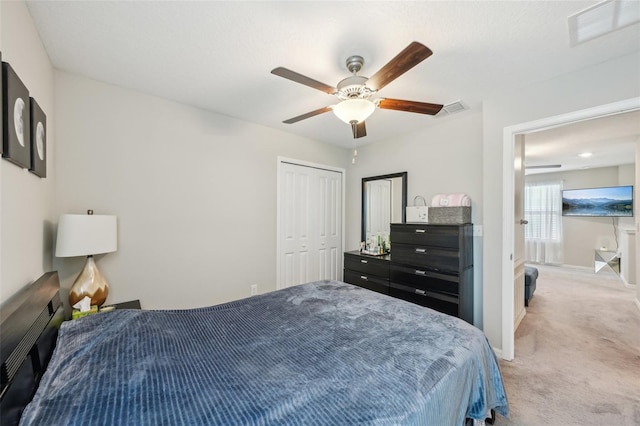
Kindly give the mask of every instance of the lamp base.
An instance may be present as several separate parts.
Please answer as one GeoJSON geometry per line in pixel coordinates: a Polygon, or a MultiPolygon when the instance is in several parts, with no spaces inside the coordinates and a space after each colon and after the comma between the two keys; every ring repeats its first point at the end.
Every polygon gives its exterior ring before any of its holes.
{"type": "Polygon", "coordinates": [[[88,295],[91,299],[91,305],[101,306],[106,300],[109,290],[108,284],[105,278],[97,268],[92,256],[88,256],[85,266],[76,279],[69,292],[69,300],[71,307],[88,295]]]}

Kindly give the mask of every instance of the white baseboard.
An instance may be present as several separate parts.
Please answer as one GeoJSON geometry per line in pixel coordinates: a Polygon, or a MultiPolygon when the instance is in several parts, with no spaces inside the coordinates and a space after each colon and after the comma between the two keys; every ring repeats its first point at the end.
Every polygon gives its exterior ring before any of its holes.
{"type": "Polygon", "coordinates": [[[636,284],[632,284],[627,282],[626,278],[624,276],[620,275],[621,280],[622,278],[623,283],[626,288],[636,288],[636,284]]]}
{"type": "Polygon", "coordinates": [[[494,347],[492,345],[492,349],[496,355],[499,359],[503,359],[507,361],[512,361],[512,359],[507,359],[503,358],[502,354],[502,350],[494,347]]]}

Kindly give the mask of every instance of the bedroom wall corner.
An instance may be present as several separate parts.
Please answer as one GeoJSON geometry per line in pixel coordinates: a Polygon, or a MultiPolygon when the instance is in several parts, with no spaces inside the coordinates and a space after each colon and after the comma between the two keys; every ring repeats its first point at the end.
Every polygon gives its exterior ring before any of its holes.
{"type": "Polygon", "coordinates": [[[52,269],[52,224],[54,220],[55,160],[55,126],[53,68],[31,17],[27,4],[23,1],[4,2],[0,3],[0,49],[2,53],[2,60],[10,64],[46,114],[47,120],[47,177],[43,179],[5,160],[0,161],[0,303],[5,301],[18,290],[34,281],[45,272],[52,269]]]}

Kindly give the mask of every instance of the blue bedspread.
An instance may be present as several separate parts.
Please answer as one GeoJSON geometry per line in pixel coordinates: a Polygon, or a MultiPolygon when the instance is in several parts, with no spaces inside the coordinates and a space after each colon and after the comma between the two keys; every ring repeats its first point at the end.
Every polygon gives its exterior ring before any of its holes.
{"type": "Polygon", "coordinates": [[[465,418],[483,419],[489,408],[507,416],[508,405],[497,360],[483,333],[462,320],[339,281],[319,281],[212,307],[177,311],[113,311],[63,323],[52,360],[34,398],[20,420],[23,425],[322,425],[398,425],[462,425],[465,418]]]}

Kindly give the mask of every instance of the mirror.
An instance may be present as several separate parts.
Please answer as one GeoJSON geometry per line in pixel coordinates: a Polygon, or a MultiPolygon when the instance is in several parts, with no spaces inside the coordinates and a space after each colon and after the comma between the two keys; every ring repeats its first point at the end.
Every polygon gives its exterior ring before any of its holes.
{"type": "Polygon", "coordinates": [[[407,172],[362,178],[362,222],[361,241],[368,241],[368,237],[376,239],[379,235],[384,241],[388,241],[390,230],[390,223],[404,223],[406,219],[407,189],[407,172]]]}

